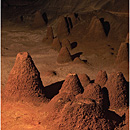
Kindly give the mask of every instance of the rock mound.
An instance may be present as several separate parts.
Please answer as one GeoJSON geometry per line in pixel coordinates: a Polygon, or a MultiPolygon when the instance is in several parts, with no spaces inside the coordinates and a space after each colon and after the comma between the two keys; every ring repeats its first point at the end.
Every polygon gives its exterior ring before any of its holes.
{"type": "Polygon", "coordinates": [[[46,39],[53,40],[54,36],[53,34],[53,30],[52,27],[48,26],[47,28],[46,39]]]}
{"type": "Polygon", "coordinates": [[[106,88],[108,89],[110,104],[110,108],[113,109],[119,108],[126,107],[128,103],[128,85],[122,73],[120,72],[114,72],[116,73],[112,73],[108,79],[107,83],[106,84],[106,88]]]}
{"type": "Polygon", "coordinates": [[[61,43],[62,43],[62,47],[67,47],[69,51],[72,50],[70,42],[68,39],[63,39],[61,43]]]}
{"type": "Polygon", "coordinates": [[[129,44],[125,42],[123,44],[122,42],[118,51],[117,57],[115,63],[115,64],[119,64],[124,61],[128,61],[129,53],[129,44]]]}
{"type": "Polygon", "coordinates": [[[43,18],[41,13],[39,12],[41,11],[36,11],[36,13],[34,15],[34,19],[32,24],[33,28],[34,26],[35,28],[44,26],[46,24],[43,18]]]}
{"type": "Polygon", "coordinates": [[[9,77],[7,83],[5,87],[4,93],[5,97],[6,98],[10,100],[19,101],[36,101],[34,100],[43,101],[45,99],[44,86],[43,88],[42,82],[40,78],[40,74],[35,65],[29,53],[25,52],[21,52],[17,54],[16,60],[14,65],[9,75],[9,77]]]}
{"type": "Polygon", "coordinates": [[[69,29],[67,21],[65,17],[61,16],[58,20],[57,33],[58,37],[60,37],[60,38],[68,35],[69,33],[69,29]]]}
{"type": "Polygon", "coordinates": [[[126,37],[126,41],[125,42],[129,43],[129,32],[126,37]]]}
{"type": "Polygon", "coordinates": [[[87,35],[92,38],[99,38],[97,39],[101,38],[105,38],[106,36],[103,26],[100,20],[95,16],[94,16],[91,21],[89,26],[89,30],[87,35]]]}
{"type": "Polygon", "coordinates": [[[73,96],[80,94],[78,93],[83,93],[83,88],[81,84],[77,75],[78,74],[71,74],[67,75],[67,76],[63,84],[61,90],[60,88],[60,93],[66,92],[67,93],[70,95],[75,95],[73,96]]]}
{"type": "Polygon", "coordinates": [[[84,89],[90,82],[90,79],[88,75],[86,74],[79,74],[78,77],[84,89]]]}
{"type": "Polygon", "coordinates": [[[101,87],[105,87],[103,86],[105,85],[108,78],[107,75],[106,71],[104,71],[100,70],[97,75],[95,81],[95,83],[99,84],[101,87]]]}
{"type": "Polygon", "coordinates": [[[61,48],[62,47],[58,37],[57,37],[53,39],[52,48],[57,51],[59,52],[61,48]]]}
{"type": "Polygon", "coordinates": [[[84,64],[84,60],[83,62],[79,57],[77,57],[72,61],[76,64],[84,64]]]}
{"type": "Polygon", "coordinates": [[[105,129],[109,130],[114,129],[114,128],[113,124],[104,118],[104,114],[102,109],[99,104],[88,101],[90,103],[88,103],[81,101],[74,102],[76,101],[68,103],[67,103],[63,111],[62,110],[62,115],[61,122],[59,124],[59,129],[62,130],[66,129],[67,130],[73,129],[75,130],[79,130],[83,129],[85,130],[89,130],[93,129],[94,130],[98,129],[107,130],[105,129]]]}
{"type": "Polygon", "coordinates": [[[57,62],[62,64],[63,63],[71,62],[72,60],[72,59],[71,55],[69,51],[66,47],[62,47],[59,53],[57,60],[57,62]]]}

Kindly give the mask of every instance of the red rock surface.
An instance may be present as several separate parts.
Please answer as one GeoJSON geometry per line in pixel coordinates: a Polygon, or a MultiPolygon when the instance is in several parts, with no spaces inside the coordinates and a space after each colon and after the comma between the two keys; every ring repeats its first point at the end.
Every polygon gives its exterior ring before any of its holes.
{"type": "Polygon", "coordinates": [[[83,87],[83,88],[88,87],[86,86],[90,83],[90,79],[88,75],[86,74],[79,74],[78,77],[83,87]]]}
{"type": "Polygon", "coordinates": [[[84,60],[83,62],[79,57],[76,57],[73,61],[73,63],[78,64],[84,64],[84,60]]]}
{"type": "Polygon", "coordinates": [[[95,81],[95,83],[99,84],[101,87],[105,87],[103,86],[105,85],[108,78],[107,75],[106,71],[100,70],[97,75],[95,81]]]}
{"type": "Polygon", "coordinates": [[[44,101],[45,97],[44,96],[44,88],[42,84],[42,82],[40,78],[40,74],[35,65],[29,53],[25,52],[21,52],[17,54],[16,60],[14,65],[9,75],[9,77],[6,85],[4,91],[4,95],[6,99],[10,100],[19,101],[19,100],[24,102],[29,101],[44,101]]]}
{"type": "Polygon", "coordinates": [[[107,82],[106,85],[105,85],[108,90],[109,97],[110,103],[110,108],[113,109],[122,108],[127,106],[128,100],[128,85],[122,73],[120,72],[114,72],[116,73],[112,73],[109,77],[107,82]]]}
{"type": "Polygon", "coordinates": [[[67,63],[72,61],[72,59],[71,55],[69,51],[66,47],[62,47],[57,58],[57,62],[63,64],[63,63],[67,63]]]}

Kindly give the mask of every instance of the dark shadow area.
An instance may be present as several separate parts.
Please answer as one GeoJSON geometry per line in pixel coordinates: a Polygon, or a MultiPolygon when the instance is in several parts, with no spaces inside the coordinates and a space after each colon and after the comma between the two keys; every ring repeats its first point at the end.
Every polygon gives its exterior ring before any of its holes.
{"type": "Polygon", "coordinates": [[[45,94],[48,99],[52,99],[53,97],[59,93],[59,91],[61,88],[64,81],[65,80],[57,82],[45,87],[45,94]]]}
{"type": "Polygon", "coordinates": [[[81,60],[85,63],[87,63],[87,60],[81,60]]]}
{"type": "Polygon", "coordinates": [[[124,119],[124,114],[122,117],[117,114],[113,111],[107,110],[105,113],[105,118],[111,122],[112,122],[112,123],[115,127],[118,126],[119,126],[119,125],[124,119]]]}
{"type": "Polygon", "coordinates": [[[72,50],[73,48],[77,47],[77,42],[72,42],[71,45],[72,50]]]}
{"type": "Polygon", "coordinates": [[[68,31],[70,33],[69,23],[67,17],[65,17],[65,20],[68,31]]]}
{"type": "Polygon", "coordinates": [[[107,88],[105,87],[103,87],[101,91],[102,91],[103,97],[103,108],[106,110],[108,110],[110,105],[109,97],[107,88]]]}
{"type": "Polygon", "coordinates": [[[110,23],[108,21],[104,21],[104,18],[100,18],[100,20],[103,26],[106,36],[108,36],[110,29],[110,23]]]}
{"type": "Polygon", "coordinates": [[[77,16],[79,16],[78,13],[74,13],[74,16],[79,20],[81,19],[77,16]]]}
{"type": "Polygon", "coordinates": [[[70,17],[68,17],[68,20],[70,28],[73,28],[73,25],[70,17]]]}
{"type": "Polygon", "coordinates": [[[96,80],[91,80],[90,83],[94,83],[95,81],[96,80]]]}
{"type": "Polygon", "coordinates": [[[126,98],[128,99],[127,106],[130,106],[129,99],[129,85],[130,83],[128,81],[127,84],[127,88],[126,86],[127,90],[127,97],[126,98]]]}
{"type": "Polygon", "coordinates": [[[48,23],[48,20],[46,12],[45,11],[42,15],[43,18],[46,24],[48,23]]]}
{"type": "Polygon", "coordinates": [[[23,16],[20,16],[20,19],[22,23],[23,21],[23,16]]]}
{"type": "Polygon", "coordinates": [[[76,57],[80,57],[80,55],[84,52],[81,52],[77,53],[73,55],[72,54],[72,59],[73,61],[76,57]]]}

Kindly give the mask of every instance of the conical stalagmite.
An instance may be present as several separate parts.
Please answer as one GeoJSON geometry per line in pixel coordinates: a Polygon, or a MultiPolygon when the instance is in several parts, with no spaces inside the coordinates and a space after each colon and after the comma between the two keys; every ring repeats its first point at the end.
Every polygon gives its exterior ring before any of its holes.
{"type": "Polygon", "coordinates": [[[62,42],[62,47],[67,47],[69,51],[70,50],[72,49],[71,46],[70,41],[67,39],[63,39],[62,42]]]}
{"type": "Polygon", "coordinates": [[[117,109],[124,107],[126,107],[128,102],[128,88],[127,84],[128,85],[122,73],[120,72],[114,72],[116,73],[112,73],[109,77],[107,82],[106,85],[105,85],[108,90],[109,99],[110,101],[110,107],[111,109],[115,109],[119,108],[117,109]]]}
{"type": "Polygon", "coordinates": [[[60,38],[68,35],[69,33],[67,22],[65,19],[66,18],[62,16],[62,18],[61,16],[58,20],[57,33],[58,37],[60,38]]]}
{"type": "Polygon", "coordinates": [[[63,63],[71,62],[72,60],[69,50],[65,47],[62,47],[59,53],[57,60],[57,62],[62,64],[63,63]]]}
{"type": "Polygon", "coordinates": [[[100,85],[101,87],[105,87],[103,86],[105,85],[108,78],[107,79],[107,75],[106,71],[101,71],[103,70],[99,71],[96,77],[95,82],[96,83],[100,85]]]}
{"type": "Polygon", "coordinates": [[[61,48],[62,47],[60,42],[58,38],[59,37],[57,37],[53,39],[52,48],[57,51],[59,52],[61,48]]]}
{"type": "Polygon", "coordinates": [[[9,75],[9,77],[7,83],[5,87],[4,93],[5,97],[6,98],[10,100],[19,101],[36,101],[34,100],[40,101],[44,101],[45,97],[44,88],[42,84],[42,82],[40,78],[40,74],[35,65],[29,53],[25,52],[21,52],[17,54],[16,60],[14,65],[9,75]]]}
{"type": "Polygon", "coordinates": [[[117,57],[115,63],[115,64],[119,64],[124,61],[127,61],[128,63],[129,51],[129,44],[127,42],[123,42],[123,44],[122,42],[118,51],[117,57]]]}
{"type": "Polygon", "coordinates": [[[45,25],[46,24],[40,12],[41,11],[37,11],[34,16],[34,20],[33,21],[32,26],[36,28],[37,27],[41,27],[45,25]]]}
{"type": "Polygon", "coordinates": [[[86,86],[90,83],[90,79],[88,75],[86,74],[79,74],[78,77],[83,87],[83,88],[88,87],[86,86]]]}
{"type": "Polygon", "coordinates": [[[77,75],[78,74],[68,74],[63,84],[61,90],[60,88],[60,93],[61,93],[65,92],[71,95],[75,95],[73,96],[80,94],[78,93],[82,93],[83,92],[83,88],[81,84],[77,75]]]}
{"type": "Polygon", "coordinates": [[[48,26],[47,29],[46,38],[50,40],[53,40],[54,36],[53,34],[53,30],[52,27],[48,26]]]}
{"type": "Polygon", "coordinates": [[[79,57],[76,57],[73,61],[74,64],[84,64],[86,62],[82,61],[79,57]]]}
{"type": "Polygon", "coordinates": [[[87,35],[92,38],[98,39],[101,38],[103,39],[106,38],[106,35],[102,24],[100,20],[95,16],[94,16],[91,21],[90,25],[89,26],[89,30],[87,35]]]}

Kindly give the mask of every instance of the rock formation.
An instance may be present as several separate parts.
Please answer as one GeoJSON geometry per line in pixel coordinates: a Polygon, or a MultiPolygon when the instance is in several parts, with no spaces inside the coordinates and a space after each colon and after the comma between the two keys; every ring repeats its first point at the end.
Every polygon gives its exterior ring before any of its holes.
{"type": "Polygon", "coordinates": [[[129,32],[126,37],[126,41],[125,42],[129,43],[129,32]]]}
{"type": "Polygon", "coordinates": [[[96,83],[100,85],[101,87],[105,87],[103,86],[105,85],[108,78],[107,75],[106,71],[101,71],[103,70],[99,71],[96,77],[95,82],[96,83]]]}
{"type": "Polygon", "coordinates": [[[63,39],[61,43],[62,43],[62,47],[67,47],[70,52],[71,48],[72,50],[70,42],[68,39],[63,39]]]}
{"type": "Polygon", "coordinates": [[[92,38],[98,39],[101,38],[103,39],[106,38],[106,35],[102,24],[100,20],[95,16],[94,16],[91,21],[89,26],[89,30],[87,35],[92,38]]]}
{"type": "Polygon", "coordinates": [[[88,75],[86,74],[79,74],[78,77],[83,87],[83,88],[88,87],[86,86],[90,83],[90,79],[88,75]]]}
{"type": "Polygon", "coordinates": [[[7,83],[5,87],[4,93],[5,97],[6,98],[10,100],[19,101],[34,101],[34,103],[36,99],[37,103],[39,101],[44,101],[45,97],[44,88],[42,84],[42,82],[40,78],[40,74],[35,65],[29,53],[25,52],[21,52],[17,54],[16,60],[14,65],[9,75],[9,77],[7,83]]]}
{"type": "Polygon", "coordinates": [[[46,39],[53,40],[54,36],[53,34],[53,30],[52,27],[48,26],[47,28],[46,39]]]}
{"type": "Polygon", "coordinates": [[[78,93],[82,93],[83,92],[83,88],[81,84],[77,75],[78,74],[71,74],[67,75],[67,76],[63,84],[61,90],[60,88],[60,93],[66,92],[67,93],[70,95],[75,95],[73,96],[80,94],[78,93]]]}
{"type": "Polygon", "coordinates": [[[64,18],[63,16],[58,19],[57,33],[58,37],[60,38],[68,35],[69,34],[69,30],[67,22],[65,18],[65,16],[64,18]]]}
{"type": "Polygon", "coordinates": [[[44,26],[46,24],[40,12],[41,11],[36,11],[36,13],[34,15],[34,19],[32,24],[33,28],[34,26],[35,28],[44,26]]]}
{"type": "Polygon", "coordinates": [[[108,92],[110,103],[110,107],[111,109],[115,109],[119,108],[117,109],[124,107],[126,107],[128,102],[128,85],[122,73],[120,72],[114,72],[116,73],[112,73],[109,77],[107,82],[105,86],[108,90],[108,92]]]}
{"type": "Polygon", "coordinates": [[[65,63],[73,61],[72,60],[69,50],[65,47],[62,47],[59,53],[57,60],[57,62],[62,64],[65,63]]]}
{"type": "Polygon", "coordinates": [[[127,42],[123,42],[123,44],[122,42],[118,51],[117,57],[115,63],[115,64],[119,64],[124,61],[127,61],[128,63],[129,51],[129,44],[127,42]]]}
{"type": "Polygon", "coordinates": [[[53,39],[52,48],[57,51],[59,52],[61,48],[62,47],[58,37],[57,37],[53,39]]]}
{"type": "Polygon", "coordinates": [[[76,57],[73,61],[73,63],[78,64],[84,64],[84,60],[83,62],[79,57],[76,57]]]}

